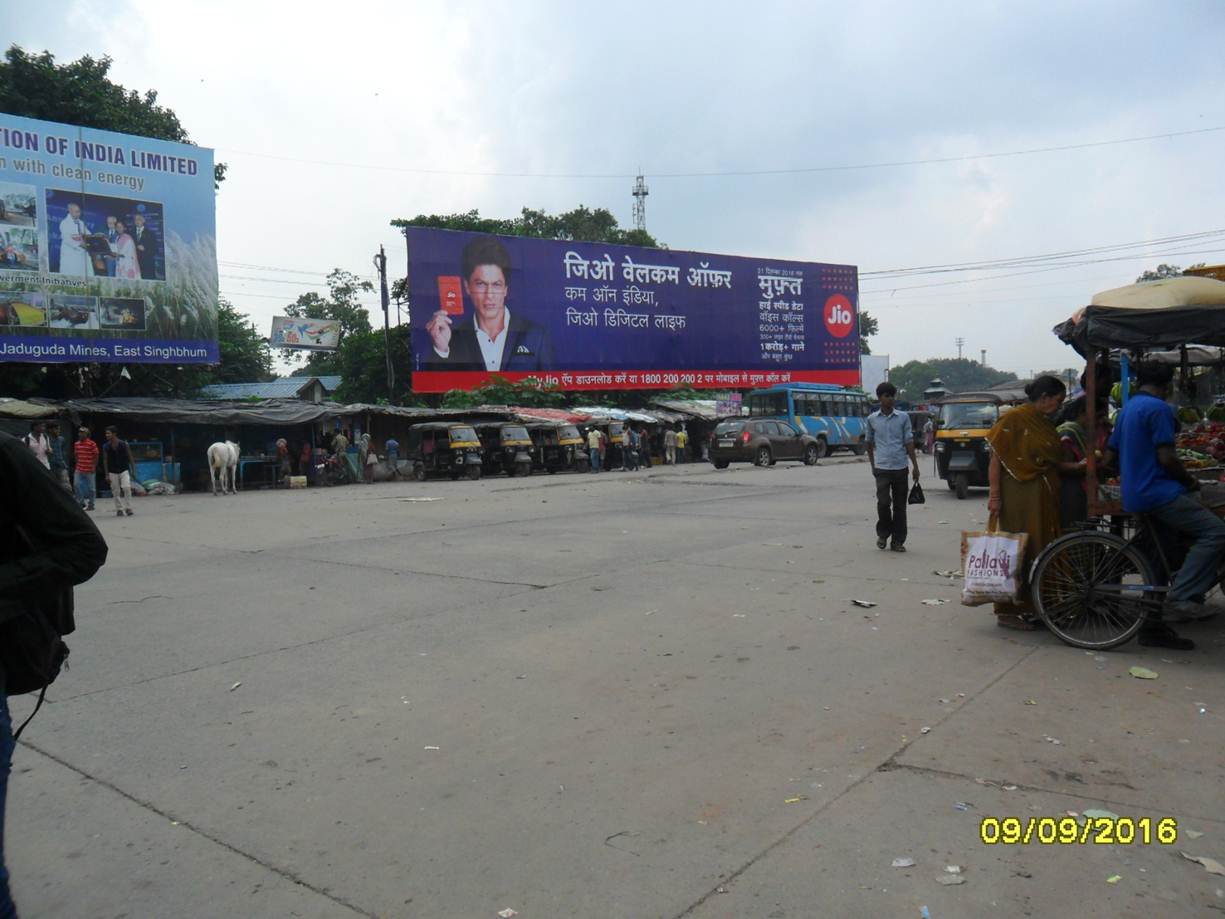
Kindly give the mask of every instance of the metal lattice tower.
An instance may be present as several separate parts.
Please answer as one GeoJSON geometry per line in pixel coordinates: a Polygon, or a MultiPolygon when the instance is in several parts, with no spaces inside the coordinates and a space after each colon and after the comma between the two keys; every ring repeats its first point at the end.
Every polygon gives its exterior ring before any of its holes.
{"type": "Polygon", "coordinates": [[[644,176],[639,174],[633,187],[632,194],[635,199],[633,210],[633,216],[635,229],[645,231],[645,199],[650,192],[645,183],[644,176]]]}

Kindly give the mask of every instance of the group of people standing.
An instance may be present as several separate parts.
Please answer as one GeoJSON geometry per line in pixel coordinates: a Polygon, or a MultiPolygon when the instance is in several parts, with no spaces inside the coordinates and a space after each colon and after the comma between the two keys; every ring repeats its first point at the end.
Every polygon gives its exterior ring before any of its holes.
{"type": "MultiPolygon", "coordinates": [[[[635,427],[626,424],[624,433],[625,441],[620,444],[611,444],[607,433],[602,429],[594,426],[588,429],[586,436],[591,473],[613,468],[614,457],[618,458],[621,464],[618,468],[625,471],[634,471],[641,467],[650,467],[652,463],[652,449],[651,436],[645,426],[635,427]]],[[[687,461],[689,438],[685,428],[664,428],[658,439],[665,465],[675,465],[687,461]]]]}
{"type": "Polygon", "coordinates": [[[34,422],[22,440],[41,465],[52,474],[63,489],[74,496],[81,507],[89,512],[95,510],[97,469],[100,460],[113,497],[117,516],[134,516],[131,506],[133,461],[129,444],[118,437],[117,427],[107,426],[102,448],[92,439],[90,428],[82,426],[78,430],[78,439],[68,446],[57,422],[34,422]]]}
{"type": "MultiPolygon", "coordinates": [[[[1124,512],[1147,515],[1170,536],[1171,543],[1189,542],[1189,550],[1169,589],[1160,615],[1150,616],[1138,636],[1142,645],[1188,650],[1195,646],[1191,640],[1178,635],[1167,623],[1200,619],[1212,614],[1205,606],[1205,596],[1216,582],[1225,550],[1225,522],[1192,496],[1201,486],[1179,461],[1175,445],[1177,421],[1169,399],[1174,371],[1170,364],[1140,363],[1136,376],[1138,391],[1120,411],[1112,430],[1107,426],[1105,404],[1090,405],[1082,395],[1065,406],[1066,387],[1057,377],[1041,376],[1026,387],[1028,402],[1005,413],[987,435],[991,448],[989,511],[992,525],[1002,531],[1028,534],[1024,562],[1026,569],[1043,549],[1068,528],[1087,517],[1087,499],[1083,487],[1090,451],[1100,455],[1101,468],[1119,472],[1124,512]],[[1089,444],[1086,430],[1092,416],[1103,435],[1089,444]]],[[[1016,603],[996,605],[997,622],[1002,627],[1026,630],[1038,627],[1030,596],[1024,590],[1016,603]]]]}
{"type": "MultiPolygon", "coordinates": [[[[1168,623],[1201,619],[1213,614],[1205,605],[1205,596],[1217,582],[1225,555],[1225,521],[1194,496],[1201,486],[1179,461],[1175,445],[1177,419],[1169,402],[1174,370],[1169,364],[1140,363],[1135,377],[1139,388],[1110,425],[1105,398],[1093,404],[1083,394],[1066,403],[1067,386],[1054,375],[1036,377],[1025,389],[1027,402],[1003,413],[987,435],[991,451],[989,471],[988,530],[1027,535],[1021,566],[1026,573],[1046,546],[1089,517],[1085,481],[1090,455],[1096,458],[1099,469],[1120,474],[1123,512],[1146,515],[1169,536],[1171,545],[1189,544],[1188,551],[1171,584],[1160,613],[1148,617],[1138,636],[1141,645],[1190,650],[1195,643],[1177,634],[1168,623]]],[[[877,547],[905,552],[909,478],[917,484],[920,477],[909,415],[895,409],[896,387],[884,382],[877,390],[881,408],[867,419],[865,440],[878,495],[877,547]]],[[[1015,602],[994,604],[999,627],[1030,631],[1039,627],[1028,586],[1023,586],[1015,602]]]]}
{"type": "Polygon", "coordinates": [[[101,275],[129,280],[160,279],[155,262],[160,245],[156,232],[146,224],[145,215],[138,211],[129,220],[115,215],[106,215],[106,230],[95,233],[86,222],[80,204],[72,202],[67,205],[67,213],[60,223],[59,273],[78,276],[101,275]],[[105,236],[107,251],[93,255],[87,239],[97,235],[105,236]]]}

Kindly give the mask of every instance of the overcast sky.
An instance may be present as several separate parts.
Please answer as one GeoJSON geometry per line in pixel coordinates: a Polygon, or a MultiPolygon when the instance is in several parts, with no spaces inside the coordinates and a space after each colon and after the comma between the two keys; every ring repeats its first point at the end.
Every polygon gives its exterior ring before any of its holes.
{"type": "MultiPolygon", "coordinates": [[[[403,273],[403,239],[387,225],[393,217],[474,210],[511,217],[524,205],[560,212],[581,204],[608,207],[624,225],[632,225],[631,178],[516,178],[419,172],[647,175],[647,229],[672,248],[854,264],[863,272],[1093,248],[1225,228],[1225,131],[1048,153],[882,168],[775,175],[666,178],[665,173],[753,171],[935,159],[1107,141],[1225,126],[1225,2],[1065,2],[664,3],[416,2],[299,5],[296,19],[275,3],[77,2],[26,6],[5,34],[30,51],[51,50],[63,63],[87,53],[113,57],[112,78],[133,89],[156,89],[197,143],[215,148],[230,171],[217,198],[221,291],[265,329],[269,318],[336,266],[370,276],[373,251],[385,244],[396,276],[403,273]]],[[[1097,291],[1127,283],[1156,262],[1225,262],[1224,235],[1204,243],[1127,252],[1128,259],[999,279],[990,272],[861,281],[861,306],[881,321],[873,350],[901,361],[956,354],[955,337],[965,337],[967,354],[1020,374],[1073,363],[1049,329],[1097,291]]]]}

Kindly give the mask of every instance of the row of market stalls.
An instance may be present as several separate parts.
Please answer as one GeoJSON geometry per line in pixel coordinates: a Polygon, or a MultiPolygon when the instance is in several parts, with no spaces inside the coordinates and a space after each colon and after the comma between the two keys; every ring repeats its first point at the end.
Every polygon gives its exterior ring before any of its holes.
{"type": "Polygon", "coordinates": [[[240,482],[247,488],[276,482],[276,442],[283,437],[296,464],[303,452],[327,449],[336,433],[344,431],[352,444],[364,433],[369,433],[376,452],[382,453],[388,438],[405,443],[410,425],[433,421],[553,421],[582,425],[603,420],[627,421],[645,427],[652,436],[662,437],[664,427],[684,427],[695,444],[704,443],[717,422],[714,401],[663,400],[647,409],[628,410],[599,406],[558,409],[489,405],[460,409],[446,409],[304,401],[297,398],[193,401],[152,398],[67,399],[66,401],[0,399],[0,429],[20,437],[34,421],[58,421],[66,439],[72,440],[81,425],[89,428],[94,439],[101,442],[105,428],[114,425],[133,450],[138,483],[164,482],[184,491],[205,491],[211,489],[206,453],[210,444],[227,439],[240,444],[240,482]]]}

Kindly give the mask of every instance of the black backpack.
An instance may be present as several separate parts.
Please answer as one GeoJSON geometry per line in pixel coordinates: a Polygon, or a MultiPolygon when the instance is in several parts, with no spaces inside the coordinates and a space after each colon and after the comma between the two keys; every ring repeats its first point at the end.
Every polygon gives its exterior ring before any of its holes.
{"type": "MultiPolygon", "coordinates": [[[[6,616],[0,624],[0,670],[4,677],[4,690],[8,696],[39,692],[34,710],[13,734],[14,739],[18,738],[42,705],[48,688],[68,665],[69,649],[62,637],[75,631],[71,586],[50,592],[36,604],[6,616]]],[[[15,526],[18,542],[33,548],[28,536],[20,526],[15,526]]]]}

